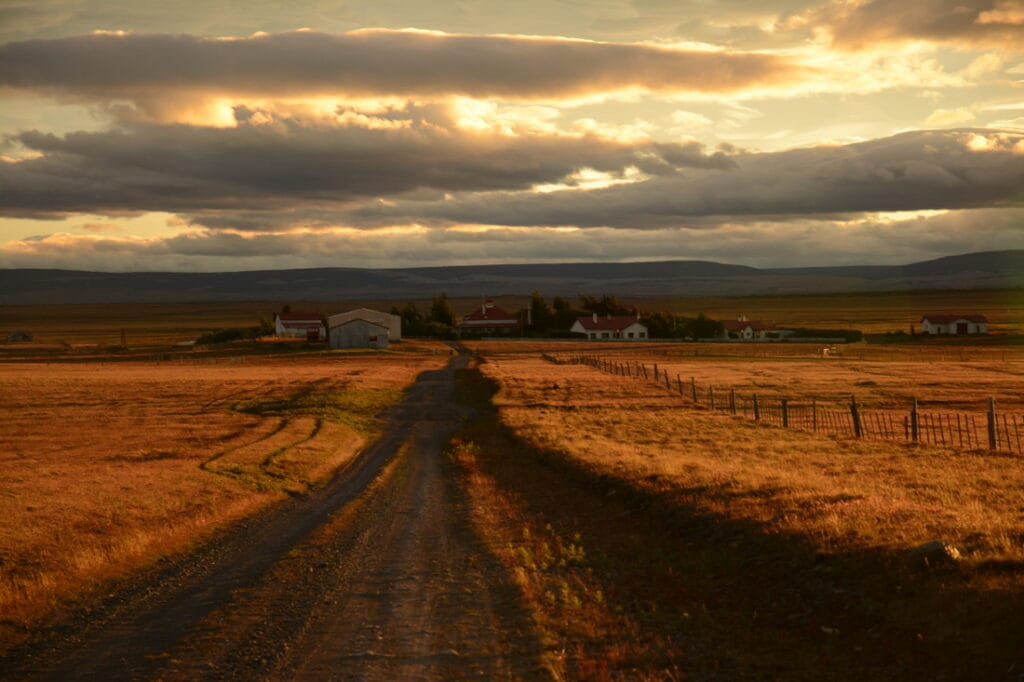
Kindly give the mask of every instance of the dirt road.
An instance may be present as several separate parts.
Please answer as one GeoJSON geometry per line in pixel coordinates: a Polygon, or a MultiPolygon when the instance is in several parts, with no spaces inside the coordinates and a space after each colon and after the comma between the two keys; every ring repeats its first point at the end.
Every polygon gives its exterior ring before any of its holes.
{"type": "Polygon", "coordinates": [[[463,417],[455,403],[453,371],[465,362],[458,356],[444,369],[423,374],[391,417],[388,433],[322,488],[275,508],[112,595],[51,636],[0,661],[0,677],[7,679],[230,679],[307,680],[482,679],[533,679],[542,674],[538,665],[540,647],[506,574],[475,536],[443,450],[463,417]]]}

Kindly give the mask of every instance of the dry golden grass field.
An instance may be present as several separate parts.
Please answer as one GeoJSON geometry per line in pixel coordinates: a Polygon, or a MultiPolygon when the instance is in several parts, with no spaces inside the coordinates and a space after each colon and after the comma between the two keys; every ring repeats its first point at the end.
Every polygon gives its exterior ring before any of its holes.
{"type": "Polygon", "coordinates": [[[852,395],[864,406],[906,409],[914,398],[925,408],[984,411],[990,396],[1003,408],[1024,413],[1024,346],[945,346],[911,345],[895,347],[860,344],[837,346],[838,354],[822,358],[820,344],[599,343],[490,341],[466,345],[487,357],[497,354],[538,356],[542,352],[564,360],[583,355],[617,363],[658,365],[661,372],[668,372],[674,387],[678,376],[687,385],[692,379],[703,391],[710,387],[726,396],[730,388],[747,397],[755,393],[764,398],[848,402],[852,395]]]}
{"type": "Polygon", "coordinates": [[[402,345],[406,350],[377,354],[335,352],[275,357],[262,356],[202,357],[172,362],[105,362],[102,355],[73,362],[0,362],[0,614],[0,649],[26,635],[32,624],[81,593],[163,555],[183,549],[225,524],[284,496],[316,485],[379,433],[378,415],[395,402],[420,372],[443,365],[449,349],[425,342],[402,345]]]}
{"type": "MultiPolygon", "coordinates": [[[[937,447],[787,430],[695,406],[676,390],[578,364],[554,364],[581,354],[652,368],[717,392],[843,404],[853,395],[865,410],[903,412],[916,397],[923,411],[983,412],[990,396],[1002,411],[1024,413],[1024,353],[1021,346],[947,341],[903,345],[849,344],[827,358],[815,344],[592,343],[549,341],[465,341],[481,359],[478,370],[462,370],[463,391],[482,417],[451,443],[476,529],[513,578],[543,638],[547,665],[557,677],[587,679],[1016,679],[1024,664],[1024,457],[970,448],[937,447]],[[959,560],[925,565],[911,549],[934,539],[957,548],[959,560]]],[[[0,326],[35,332],[35,343],[0,345],[0,650],[17,642],[72,603],[285,497],[315,487],[381,431],[380,415],[422,371],[442,366],[449,349],[437,341],[405,341],[386,353],[328,352],[316,345],[247,343],[193,351],[172,345],[220,327],[251,326],[274,306],[5,307],[0,326]],[[124,327],[129,349],[117,348],[124,327]]],[[[871,297],[798,297],[776,304],[800,324],[881,328],[921,308],[921,298],[890,297],[872,308],[871,297]]],[[[965,293],[953,309],[985,312],[1001,333],[1021,331],[1021,305],[1006,292],[965,293]]],[[[727,300],[724,308],[769,299],[727,300]]]]}
{"type": "MultiPolygon", "coordinates": [[[[494,483],[474,462],[487,447],[527,450],[584,480],[619,482],[667,516],[707,518],[733,541],[708,547],[682,538],[680,546],[649,547],[628,538],[641,538],[646,521],[620,531],[619,547],[608,543],[619,520],[613,514],[588,525],[586,501],[576,502],[567,486],[560,495],[564,514],[548,515],[549,527],[521,510],[522,498],[505,498],[501,517],[521,520],[527,537],[506,529],[506,562],[536,586],[539,618],[579,647],[578,670],[598,669],[610,656],[633,666],[651,658],[665,665],[687,657],[686,643],[657,639],[666,619],[689,619],[746,650],[732,659],[736,674],[766,665],[780,679],[814,679],[825,659],[849,661],[850,670],[836,673],[834,679],[862,679],[867,669],[879,679],[956,679],[974,669],[982,679],[1016,669],[1024,652],[1024,457],[828,436],[783,429],[693,407],[674,393],[583,365],[553,364],[515,344],[480,342],[473,347],[483,353],[482,373],[496,384],[496,428],[506,429],[518,446],[488,444],[486,433],[462,448],[481,486],[494,483]],[[766,563],[774,567],[781,547],[800,547],[812,565],[792,569],[796,584],[810,567],[813,583],[826,576],[834,594],[815,606],[795,605],[802,586],[760,583],[780,579],[743,552],[767,548],[766,563]],[[531,580],[537,550],[550,554],[547,565],[573,564],[563,555],[598,550],[609,564],[584,571],[562,569],[555,581],[531,580]],[[956,565],[922,569],[910,550],[935,539],[954,547],[962,554],[956,565]],[[615,590],[658,600],[627,619],[631,606],[603,607],[615,590]],[[631,566],[661,588],[622,585],[606,578],[631,566]],[[585,614],[589,626],[568,626],[560,591],[585,614]],[[954,666],[935,678],[913,665],[927,658],[954,666]],[[727,615],[696,614],[719,597],[727,615]],[[738,623],[735,610],[749,607],[756,622],[738,623]],[[794,663],[816,646],[834,653],[794,663]],[[745,596],[721,596],[721,589],[733,589],[745,596]],[[687,546],[701,557],[685,556],[687,546]]],[[[1024,361],[968,363],[799,362],[759,358],[728,361],[693,357],[669,359],[680,370],[708,381],[783,391],[859,393],[865,401],[899,401],[926,388],[934,399],[958,404],[986,394],[1020,408],[1024,361]]],[[[667,362],[658,348],[604,346],[604,350],[647,361],[667,362]]],[[[492,477],[506,475],[511,464],[490,463],[492,477]]],[[[539,482],[542,474],[520,473],[539,482]]]]}

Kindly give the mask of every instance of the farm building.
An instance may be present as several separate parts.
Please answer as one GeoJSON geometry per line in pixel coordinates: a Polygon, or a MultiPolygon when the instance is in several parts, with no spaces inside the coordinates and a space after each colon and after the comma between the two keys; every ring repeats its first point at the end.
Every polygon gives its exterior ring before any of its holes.
{"type": "Polygon", "coordinates": [[[724,338],[745,340],[764,339],[770,336],[780,336],[784,330],[778,330],[774,324],[757,320],[750,320],[744,315],[739,315],[736,320],[722,320],[724,338]]]}
{"type": "Polygon", "coordinates": [[[921,330],[922,334],[946,335],[956,335],[987,334],[987,319],[984,315],[972,314],[962,315],[936,314],[934,315],[926,315],[921,318],[921,330]]]}
{"type": "Polygon", "coordinates": [[[400,316],[365,308],[360,308],[349,311],[332,315],[327,318],[328,330],[338,327],[350,320],[359,319],[370,322],[387,328],[389,341],[396,341],[402,338],[401,320],[400,316]]]}
{"type": "Polygon", "coordinates": [[[594,313],[591,316],[578,317],[570,329],[572,333],[584,334],[588,340],[610,340],[614,339],[625,340],[636,340],[649,338],[647,327],[640,323],[639,315],[614,316],[610,315],[600,316],[594,313]]]}
{"type": "Polygon", "coordinates": [[[316,313],[285,311],[275,314],[275,335],[303,338],[310,340],[321,341],[326,338],[322,316],[316,313]]]}
{"type": "Polygon", "coordinates": [[[331,326],[329,330],[329,346],[333,349],[370,348],[384,349],[389,347],[389,329],[385,326],[374,321],[357,318],[344,320],[341,324],[331,326]]]}
{"type": "Polygon", "coordinates": [[[522,333],[522,320],[517,316],[510,313],[495,305],[492,300],[488,300],[468,314],[462,317],[457,326],[459,334],[465,336],[507,336],[522,333]]]}

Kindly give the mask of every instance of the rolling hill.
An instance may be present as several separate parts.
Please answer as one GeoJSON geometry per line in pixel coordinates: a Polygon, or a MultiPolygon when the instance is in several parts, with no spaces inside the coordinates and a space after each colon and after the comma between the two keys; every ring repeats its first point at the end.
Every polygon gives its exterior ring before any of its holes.
{"type": "Polygon", "coordinates": [[[973,253],[896,266],[853,266],[762,269],[703,261],[489,265],[391,269],[328,268],[208,273],[158,272],[111,273],[37,269],[0,269],[0,304],[125,303],[245,301],[337,301],[349,299],[424,299],[443,291],[453,297],[520,295],[539,289],[545,296],[612,293],[621,296],[680,296],[827,293],[918,290],[1024,288],[1024,250],[973,253]]]}

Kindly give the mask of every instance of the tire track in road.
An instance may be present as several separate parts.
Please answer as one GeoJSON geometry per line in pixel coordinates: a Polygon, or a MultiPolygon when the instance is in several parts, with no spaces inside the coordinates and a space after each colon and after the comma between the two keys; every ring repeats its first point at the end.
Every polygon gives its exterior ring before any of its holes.
{"type": "Polygon", "coordinates": [[[461,420],[453,396],[453,369],[465,361],[457,356],[446,369],[423,373],[393,412],[384,436],[359,455],[322,488],[292,499],[234,527],[200,549],[114,595],[87,616],[56,630],[49,640],[10,654],[0,664],[0,678],[16,679],[369,679],[477,677],[511,679],[535,676],[539,647],[507,576],[476,539],[443,460],[443,448],[461,420]]]}

